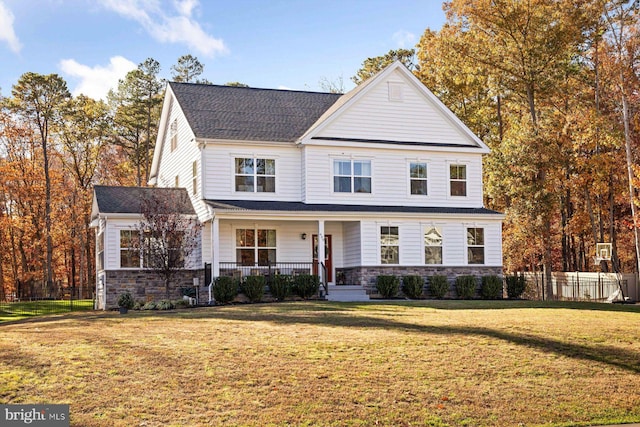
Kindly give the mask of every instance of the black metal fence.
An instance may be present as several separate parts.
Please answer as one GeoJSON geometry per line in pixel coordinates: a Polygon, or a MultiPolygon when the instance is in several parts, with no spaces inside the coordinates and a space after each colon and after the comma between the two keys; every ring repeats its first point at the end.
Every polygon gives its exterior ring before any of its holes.
{"type": "Polygon", "coordinates": [[[16,298],[12,301],[0,301],[0,322],[22,319],[37,316],[53,314],[61,314],[76,311],[92,310],[94,307],[94,301],[90,299],[77,300],[73,299],[33,299],[24,301],[16,298]]]}
{"type": "Polygon", "coordinates": [[[628,281],[626,277],[617,276],[613,274],[579,273],[553,273],[551,278],[552,288],[552,294],[548,295],[545,277],[542,273],[519,273],[526,277],[527,287],[524,297],[528,299],[539,300],[550,300],[605,302],[614,297],[618,300],[622,300],[621,296],[616,298],[616,294],[621,289],[625,297],[634,297],[637,292],[637,285],[628,281]]]}

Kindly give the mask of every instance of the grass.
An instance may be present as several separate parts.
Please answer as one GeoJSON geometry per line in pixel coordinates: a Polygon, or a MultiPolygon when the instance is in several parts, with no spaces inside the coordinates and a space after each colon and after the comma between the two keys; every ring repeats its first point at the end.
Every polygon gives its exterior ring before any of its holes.
{"type": "Polygon", "coordinates": [[[80,311],[93,310],[93,300],[88,299],[86,300],[73,300],[72,302],[68,300],[48,300],[30,301],[14,302],[10,303],[0,302],[0,322],[19,320],[45,314],[58,314],[67,313],[71,311],[80,311]]]}
{"type": "Polygon", "coordinates": [[[349,304],[316,302],[244,305],[163,312],[80,313],[26,320],[0,326],[0,403],[70,403],[72,426],[198,426],[202,425],[275,426],[521,426],[573,426],[640,421],[640,306],[516,302],[454,301],[423,301],[415,302],[349,304]]]}

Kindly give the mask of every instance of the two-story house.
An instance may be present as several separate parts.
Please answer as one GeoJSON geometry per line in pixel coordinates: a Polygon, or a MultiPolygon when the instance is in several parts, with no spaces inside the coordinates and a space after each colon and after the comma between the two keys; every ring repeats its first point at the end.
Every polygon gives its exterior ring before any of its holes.
{"type": "MultiPolygon", "coordinates": [[[[418,274],[426,278],[432,275],[502,274],[501,230],[503,215],[483,207],[482,156],[490,150],[403,65],[398,61],[345,95],[336,94],[181,83],[167,85],[151,174],[151,184],[161,188],[185,187],[203,227],[199,266],[210,265],[211,274],[206,276],[259,274],[266,269],[284,274],[308,270],[322,276],[332,296],[342,284],[373,294],[378,274],[418,274]]],[[[114,264],[104,266],[105,270],[123,268],[114,256],[114,264]]],[[[94,210],[94,218],[100,217],[100,210],[94,210]]]]}

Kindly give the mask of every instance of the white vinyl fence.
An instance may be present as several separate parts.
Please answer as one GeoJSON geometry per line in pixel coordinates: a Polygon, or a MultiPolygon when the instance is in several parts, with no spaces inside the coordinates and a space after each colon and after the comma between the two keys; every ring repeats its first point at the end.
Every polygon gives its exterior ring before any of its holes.
{"type": "Polygon", "coordinates": [[[544,285],[545,279],[542,272],[527,272],[518,274],[524,275],[528,284],[526,297],[533,299],[606,302],[608,298],[621,289],[625,296],[634,301],[639,301],[640,293],[637,274],[598,273],[590,272],[552,272],[553,295],[546,295],[547,291],[544,285]]]}

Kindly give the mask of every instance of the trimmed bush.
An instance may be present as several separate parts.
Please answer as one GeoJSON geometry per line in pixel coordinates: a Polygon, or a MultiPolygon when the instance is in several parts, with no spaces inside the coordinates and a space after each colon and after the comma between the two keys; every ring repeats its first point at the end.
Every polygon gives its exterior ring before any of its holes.
{"type": "Polygon", "coordinates": [[[434,275],[429,278],[429,291],[431,295],[435,298],[440,299],[444,298],[449,289],[449,284],[447,276],[441,275],[434,275]]]}
{"type": "Polygon", "coordinates": [[[413,275],[408,275],[402,277],[402,291],[408,298],[413,299],[417,299],[422,296],[424,281],[421,276],[413,275]]]}
{"type": "Polygon", "coordinates": [[[302,274],[300,275],[294,276],[292,289],[295,294],[304,299],[308,299],[317,294],[320,285],[319,276],[306,274],[302,274]]]}
{"type": "Polygon", "coordinates": [[[498,276],[494,275],[490,275],[486,276],[483,276],[481,280],[481,294],[482,298],[487,299],[501,299],[503,295],[503,285],[502,278],[498,276]]]}
{"type": "Polygon", "coordinates": [[[231,302],[237,296],[238,290],[238,285],[236,281],[231,277],[225,276],[216,277],[213,287],[212,287],[214,299],[215,299],[216,303],[225,304],[231,302]]]}
{"type": "Polygon", "coordinates": [[[457,296],[462,299],[471,299],[475,296],[477,283],[475,276],[469,275],[465,275],[456,277],[455,286],[457,296]]]}
{"type": "Polygon", "coordinates": [[[131,294],[129,292],[125,292],[125,293],[120,294],[117,301],[118,306],[124,308],[128,309],[132,309],[133,308],[135,303],[133,298],[131,294]]]}
{"type": "Polygon", "coordinates": [[[398,294],[399,290],[399,279],[397,276],[389,275],[381,275],[377,276],[376,283],[376,288],[378,293],[384,298],[393,298],[398,294]]]}
{"type": "Polygon", "coordinates": [[[523,294],[526,288],[526,282],[524,276],[512,275],[514,276],[506,276],[505,281],[506,279],[507,296],[511,299],[515,299],[520,298],[523,294]]]}
{"type": "Polygon", "coordinates": [[[241,287],[243,292],[252,303],[259,302],[262,298],[264,294],[264,290],[266,283],[266,278],[261,275],[257,276],[247,276],[244,281],[241,287]]]}
{"type": "Polygon", "coordinates": [[[292,282],[292,276],[288,275],[276,275],[271,278],[271,281],[269,287],[271,295],[279,301],[284,301],[291,292],[292,282]]]}

